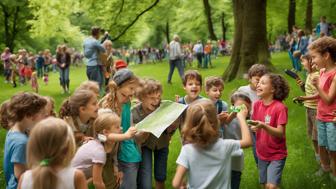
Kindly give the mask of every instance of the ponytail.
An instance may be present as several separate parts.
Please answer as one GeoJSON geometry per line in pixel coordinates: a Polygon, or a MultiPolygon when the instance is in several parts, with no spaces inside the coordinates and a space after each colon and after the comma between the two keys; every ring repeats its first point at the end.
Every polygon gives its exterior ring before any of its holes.
{"type": "Polygon", "coordinates": [[[68,116],[70,116],[71,112],[70,114],[71,110],[69,100],[69,98],[68,98],[64,100],[61,106],[59,113],[59,117],[62,119],[63,119],[68,116]]]}
{"type": "Polygon", "coordinates": [[[57,187],[57,183],[58,179],[57,174],[50,166],[40,165],[39,165],[32,171],[33,181],[33,188],[36,189],[47,189],[45,188],[52,189],[56,189],[57,187]]]}
{"type": "Polygon", "coordinates": [[[119,106],[119,102],[118,102],[116,94],[118,89],[118,87],[116,83],[112,80],[113,81],[110,81],[108,85],[109,93],[102,99],[100,103],[99,103],[102,108],[108,108],[115,112],[119,115],[121,115],[121,106],[119,106]]]}

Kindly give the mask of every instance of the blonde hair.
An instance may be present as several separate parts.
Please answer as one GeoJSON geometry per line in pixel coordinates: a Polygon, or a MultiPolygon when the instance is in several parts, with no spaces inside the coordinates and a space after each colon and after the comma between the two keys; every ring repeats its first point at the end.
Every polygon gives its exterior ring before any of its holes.
{"type": "Polygon", "coordinates": [[[110,129],[113,127],[117,126],[120,127],[120,122],[121,122],[120,118],[116,113],[112,112],[102,112],[104,113],[100,113],[93,123],[93,126],[95,131],[95,135],[99,134],[100,133],[105,129],[109,130],[110,129]]]}
{"type": "Polygon", "coordinates": [[[76,147],[74,137],[69,125],[64,121],[58,118],[50,117],[40,122],[33,128],[31,133],[29,139],[27,147],[27,159],[29,168],[32,169],[33,181],[33,188],[36,189],[57,189],[57,181],[58,180],[56,172],[54,168],[57,166],[67,167],[71,161],[74,156],[76,147]],[[44,164],[40,163],[44,161],[44,164]]]}
{"type": "Polygon", "coordinates": [[[115,112],[120,116],[121,114],[121,108],[122,104],[118,101],[116,93],[117,93],[118,89],[119,89],[126,86],[126,85],[135,84],[139,84],[139,80],[136,76],[132,75],[128,80],[124,82],[119,86],[118,86],[113,80],[109,82],[108,86],[109,92],[99,103],[100,107],[104,108],[108,108],[115,112]]]}
{"type": "Polygon", "coordinates": [[[140,99],[142,99],[146,96],[152,94],[158,93],[162,93],[162,86],[160,82],[156,80],[152,79],[144,79],[140,81],[141,85],[141,88],[140,86],[136,92],[135,96],[140,99]]]}
{"type": "Polygon", "coordinates": [[[90,90],[95,93],[99,95],[99,84],[97,82],[88,80],[83,82],[82,82],[78,88],[77,87],[76,91],[79,90],[90,90]]]}
{"type": "Polygon", "coordinates": [[[212,101],[206,99],[202,99],[196,101],[188,106],[186,117],[185,124],[182,130],[182,135],[184,142],[194,144],[199,147],[204,148],[216,142],[219,137],[219,122],[217,118],[217,112],[215,107],[212,101]]]}

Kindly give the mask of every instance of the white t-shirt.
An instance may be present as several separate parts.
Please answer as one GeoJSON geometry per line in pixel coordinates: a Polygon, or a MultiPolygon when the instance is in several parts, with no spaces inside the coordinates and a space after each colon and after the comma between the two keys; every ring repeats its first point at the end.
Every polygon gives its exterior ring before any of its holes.
{"type": "Polygon", "coordinates": [[[224,140],[220,138],[212,145],[205,149],[199,148],[192,144],[187,144],[182,147],[180,154],[176,162],[180,165],[188,169],[188,181],[189,189],[211,188],[212,189],[231,189],[231,163],[232,155],[240,149],[240,145],[239,141],[233,140],[224,140]]]}
{"type": "Polygon", "coordinates": [[[106,153],[103,145],[97,140],[89,140],[89,141],[81,146],[77,151],[71,163],[71,166],[75,168],[79,169],[83,171],[87,179],[92,177],[92,170],[93,164],[99,163],[104,165],[106,161],[106,153]]]}
{"type": "MultiPolygon", "coordinates": [[[[56,189],[75,189],[75,180],[74,182],[75,173],[76,169],[72,168],[66,168],[57,172],[57,174],[58,180],[56,189]]],[[[33,171],[29,170],[22,175],[22,179],[21,188],[24,189],[33,189],[33,179],[32,172],[33,171]]]]}
{"type": "Polygon", "coordinates": [[[257,95],[256,91],[252,90],[250,86],[251,85],[245,85],[247,86],[242,86],[236,91],[240,91],[248,94],[248,96],[250,99],[252,103],[251,110],[251,115],[252,113],[254,104],[258,99],[259,101],[259,97],[257,95]]]}

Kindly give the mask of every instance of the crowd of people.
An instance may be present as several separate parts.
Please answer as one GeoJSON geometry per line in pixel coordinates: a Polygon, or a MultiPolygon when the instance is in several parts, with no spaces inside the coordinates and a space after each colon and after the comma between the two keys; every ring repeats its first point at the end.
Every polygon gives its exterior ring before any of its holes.
{"type": "MultiPolygon", "coordinates": [[[[84,55],[88,60],[86,64],[86,73],[88,80],[81,83],[71,95],[65,99],[57,112],[52,98],[29,92],[19,92],[1,104],[0,111],[0,124],[7,131],[4,149],[4,160],[3,165],[7,189],[25,188],[76,189],[96,188],[151,189],[154,177],[155,188],[165,188],[170,140],[176,132],[180,132],[181,150],[176,160],[177,166],[175,175],[171,183],[174,188],[212,188],[239,189],[243,172],[245,154],[242,149],[252,147],[252,152],[258,172],[259,183],[265,188],[270,189],[279,188],[288,153],[286,137],[286,127],[288,123],[288,109],[283,102],[289,95],[290,89],[287,81],[283,76],[270,72],[263,64],[254,64],[248,71],[248,85],[239,87],[231,96],[230,103],[221,100],[224,89],[224,83],[220,76],[211,76],[204,79],[197,70],[190,69],[184,73],[183,52],[187,51],[196,57],[199,69],[211,67],[211,56],[216,49],[209,40],[204,47],[200,40],[194,45],[181,45],[179,36],[175,35],[173,40],[167,47],[170,69],[167,82],[170,83],[174,68],[178,68],[185,94],[176,96],[176,103],[188,105],[186,111],[173,122],[158,138],[149,132],[139,131],[134,126],[155,111],[160,105],[164,89],[159,81],[154,79],[140,79],[127,67],[128,62],[121,59],[117,60],[113,58],[112,42],[105,36],[100,40],[100,28],[93,27],[89,38],[84,41],[84,55]],[[199,96],[203,88],[207,97],[199,96]]],[[[303,103],[307,110],[307,133],[311,140],[317,163],[320,167],[316,174],[321,176],[328,173],[332,182],[336,181],[336,39],[325,35],[311,42],[303,53],[298,56],[307,74],[306,80],[297,79],[297,84],[303,87],[306,95],[294,98],[296,103],[303,103]]],[[[17,55],[11,54],[7,48],[0,57],[6,62],[5,73],[6,81],[16,85],[15,74],[18,74],[20,83],[31,81],[41,78],[46,82],[47,72],[57,67],[60,75],[60,83],[64,92],[69,94],[69,67],[74,58],[65,45],[60,45],[56,51],[56,56],[52,57],[49,51],[39,52],[36,57],[21,49],[17,55]],[[31,70],[31,75],[26,75],[26,68],[31,70]],[[23,66],[23,74],[19,75],[23,66]]],[[[298,47],[303,44],[302,32],[298,31],[296,41],[298,47]]],[[[321,32],[325,26],[320,26],[321,32]]]]}

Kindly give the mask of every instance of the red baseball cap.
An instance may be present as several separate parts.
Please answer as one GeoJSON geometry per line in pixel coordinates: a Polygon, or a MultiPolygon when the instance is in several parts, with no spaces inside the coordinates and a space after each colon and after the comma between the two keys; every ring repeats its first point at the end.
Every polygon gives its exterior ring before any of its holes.
{"type": "Polygon", "coordinates": [[[118,59],[120,60],[116,60],[115,64],[115,68],[117,69],[126,68],[127,66],[126,62],[124,60],[118,59]]]}

